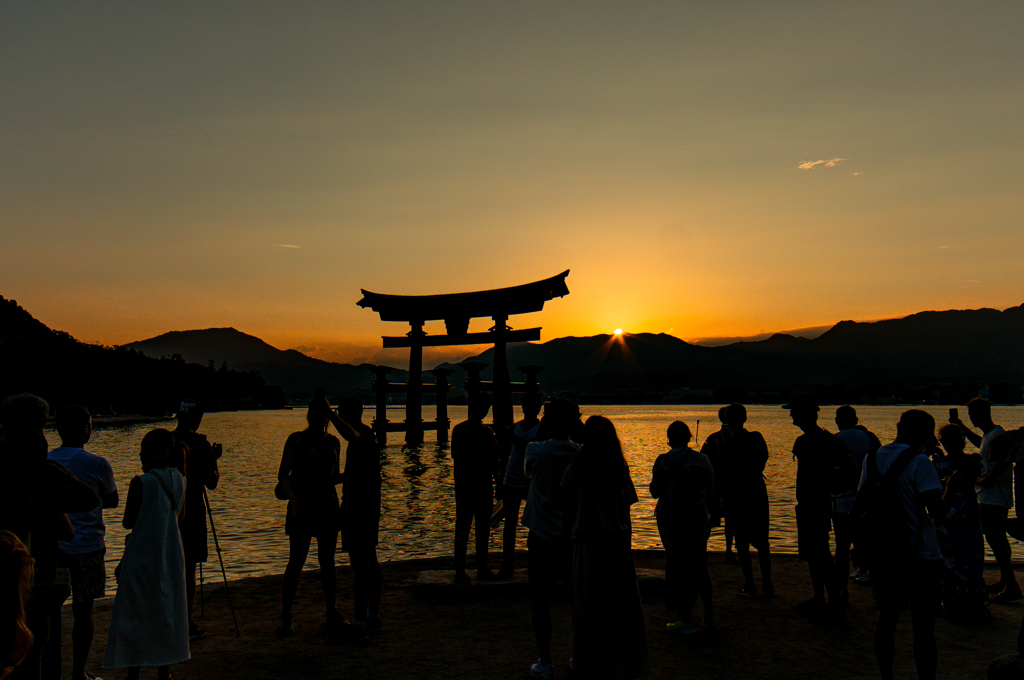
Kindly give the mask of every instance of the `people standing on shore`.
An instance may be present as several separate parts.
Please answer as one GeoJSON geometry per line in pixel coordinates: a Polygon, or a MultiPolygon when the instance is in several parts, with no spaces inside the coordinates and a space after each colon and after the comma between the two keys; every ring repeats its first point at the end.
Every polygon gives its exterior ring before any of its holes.
{"type": "Polygon", "coordinates": [[[306,413],[307,426],[305,430],[291,434],[286,441],[279,469],[277,496],[288,500],[285,530],[289,540],[289,556],[283,579],[282,594],[282,612],[276,629],[279,636],[293,636],[292,606],[300,577],[313,539],[317,540],[317,555],[326,608],[325,632],[339,635],[350,626],[337,611],[335,555],[338,536],[338,497],[336,487],[342,480],[340,469],[340,440],[327,432],[330,406],[322,391],[318,390],[306,413]]]}
{"type": "Polygon", "coordinates": [[[59,563],[69,569],[72,599],[73,626],[72,635],[72,680],[88,680],[92,677],[86,673],[85,667],[94,637],[94,600],[105,596],[106,575],[104,557],[106,553],[103,509],[118,507],[119,497],[111,465],[104,457],[87,452],[84,448],[90,439],[92,431],[91,415],[85,407],[77,405],[66,405],[57,410],[56,423],[62,446],[49,452],[48,459],[64,466],[80,481],[91,489],[97,500],[95,507],[88,511],[67,513],[75,532],[72,540],[59,542],[59,563]]]}
{"type": "Polygon", "coordinates": [[[869,433],[857,428],[858,420],[855,409],[847,404],[836,408],[835,422],[839,431],[835,436],[846,445],[853,462],[855,474],[848,487],[833,494],[833,506],[832,523],[834,532],[836,580],[839,599],[845,603],[849,602],[848,584],[850,576],[852,533],[850,514],[853,510],[857,488],[866,456],[878,448],[873,446],[869,433]]]}
{"type": "Polygon", "coordinates": [[[892,680],[895,651],[895,632],[901,614],[909,605],[914,637],[913,648],[918,677],[923,680],[935,680],[937,668],[937,651],[934,634],[935,620],[941,597],[940,578],[943,561],[932,518],[942,515],[942,486],[934,466],[924,452],[934,439],[935,418],[916,408],[903,413],[897,426],[897,437],[893,443],[882,447],[866,459],[860,485],[865,489],[870,467],[881,476],[894,466],[899,472],[897,489],[903,517],[893,517],[892,522],[902,524],[902,541],[897,550],[890,549],[884,560],[870,566],[879,612],[874,640],[875,654],[883,680],[892,680]]]}
{"type": "Polygon", "coordinates": [[[977,481],[977,495],[980,506],[982,530],[999,568],[1000,576],[998,581],[988,586],[992,601],[1001,603],[1020,600],[1023,596],[1012,567],[1010,546],[1006,534],[1006,526],[1009,510],[1013,505],[1013,480],[1012,463],[1008,461],[993,462],[989,453],[992,440],[1004,433],[1004,429],[992,421],[990,401],[977,397],[967,403],[969,418],[972,424],[982,430],[982,435],[976,434],[958,418],[950,421],[960,426],[967,440],[980,449],[982,469],[977,481]]]}
{"type": "Polygon", "coordinates": [[[988,617],[986,604],[989,599],[983,576],[984,558],[984,540],[981,528],[980,511],[975,485],[982,467],[981,455],[977,453],[967,454],[965,450],[966,441],[961,428],[957,424],[949,423],[939,429],[939,439],[946,453],[952,471],[946,482],[942,500],[945,513],[933,517],[944,562],[942,573],[942,593],[946,617],[953,621],[974,624],[983,623],[988,617]]]}
{"type": "Polygon", "coordinates": [[[373,430],[362,422],[363,404],[353,396],[341,399],[336,412],[330,412],[330,419],[344,439],[348,442],[343,478],[343,489],[341,505],[341,531],[342,549],[348,553],[353,572],[354,603],[355,611],[351,628],[345,627],[339,632],[343,636],[360,636],[364,633],[374,634],[381,632],[380,606],[383,578],[376,551],[378,542],[382,495],[380,490],[382,485],[380,451],[373,430]]]}
{"type": "Polygon", "coordinates": [[[580,445],[570,439],[570,433],[581,417],[576,403],[564,398],[557,398],[545,404],[541,430],[547,431],[547,439],[527,444],[523,466],[530,483],[521,522],[529,529],[527,541],[528,552],[527,563],[529,584],[532,602],[532,624],[540,656],[530,669],[531,677],[546,679],[555,677],[554,665],[551,655],[551,639],[552,635],[551,606],[559,576],[568,576],[566,532],[563,521],[564,506],[561,486],[565,471],[580,449],[580,445]]]}
{"type": "Polygon", "coordinates": [[[138,680],[141,667],[157,666],[158,680],[171,680],[171,665],[190,659],[185,560],[179,523],[185,510],[185,479],[181,473],[175,435],[164,429],[154,429],[142,439],[140,456],[143,474],[133,478],[129,484],[122,525],[131,532],[121,560],[103,667],[109,669],[128,668],[128,680],[138,680]]]}
{"type": "Polygon", "coordinates": [[[845,619],[841,604],[830,542],[832,519],[832,494],[838,488],[846,488],[846,476],[836,474],[845,469],[852,475],[852,460],[844,443],[818,425],[818,405],[812,398],[798,394],[785,408],[789,409],[793,424],[804,432],[794,441],[793,454],[797,462],[796,485],[796,508],[798,556],[808,564],[813,590],[812,598],[798,606],[798,611],[815,619],[839,622],[845,619]]]}
{"type": "Polygon", "coordinates": [[[75,532],[65,513],[90,511],[99,502],[93,491],[60,465],[47,459],[48,444],[43,431],[50,409],[46,401],[28,392],[7,397],[0,405],[0,424],[3,436],[0,440],[0,528],[13,532],[30,551],[35,563],[35,578],[26,610],[26,620],[34,639],[31,650],[11,676],[17,680],[58,677],[60,673],[60,610],[69,593],[67,578],[58,578],[59,540],[71,541],[75,532]]]}
{"type": "Polygon", "coordinates": [[[482,422],[490,409],[492,401],[488,394],[481,392],[473,395],[470,400],[468,419],[456,425],[452,430],[451,443],[455,492],[455,539],[454,548],[455,582],[460,585],[467,585],[472,582],[466,571],[466,556],[471,526],[475,524],[476,579],[481,580],[492,580],[497,577],[488,567],[488,544],[494,492],[494,480],[498,472],[499,450],[494,432],[482,422]]]}
{"type": "Polygon", "coordinates": [[[177,424],[173,432],[184,461],[182,471],[188,482],[186,489],[185,512],[181,527],[185,558],[185,567],[189,620],[189,636],[191,640],[203,639],[207,632],[194,623],[192,616],[196,592],[196,565],[208,561],[207,512],[206,489],[215,490],[221,477],[217,462],[222,454],[222,444],[209,442],[206,435],[198,433],[206,410],[199,401],[189,399],[181,401],[177,415],[177,424]]]}
{"type": "Polygon", "coordinates": [[[670,451],[659,456],[654,463],[649,491],[657,501],[655,512],[659,535],[666,552],[666,580],[669,609],[677,613],[678,619],[666,625],[667,631],[687,635],[699,632],[698,626],[692,621],[693,611],[697,598],[701,599],[704,609],[704,630],[709,633],[716,632],[711,582],[707,567],[707,544],[709,533],[707,499],[713,492],[715,480],[713,468],[706,455],[693,451],[689,446],[692,436],[688,426],[680,421],[675,421],[668,428],[667,434],[670,451]]]}
{"type": "Polygon", "coordinates": [[[744,585],[738,593],[745,597],[754,597],[758,595],[753,576],[750,545],[757,550],[761,575],[762,593],[771,598],[775,592],[772,580],[772,564],[769,540],[769,504],[764,472],[769,456],[766,442],[760,432],[746,430],[747,411],[743,405],[736,403],[727,407],[726,416],[730,436],[723,439],[720,449],[728,467],[729,483],[726,500],[726,521],[732,527],[738,559],[744,578],[744,585]]]}
{"type": "Polygon", "coordinates": [[[537,440],[540,428],[540,421],[538,417],[542,403],[538,395],[531,393],[524,396],[522,405],[523,419],[514,425],[511,438],[509,459],[504,472],[503,495],[504,522],[502,541],[502,566],[498,574],[499,578],[510,578],[514,572],[515,546],[521,505],[528,495],[530,481],[525,472],[525,452],[528,445],[537,440]]]}
{"type": "Polygon", "coordinates": [[[566,501],[565,530],[569,535],[572,558],[573,653],[572,664],[577,679],[598,678],[612,680],[639,678],[651,672],[643,609],[631,549],[630,507],[638,500],[614,425],[604,416],[591,416],[585,423],[584,444],[566,471],[562,486],[566,501]]]}
{"type": "Polygon", "coordinates": [[[716,472],[716,486],[709,501],[710,525],[713,527],[722,525],[726,544],[725,561],[731,564],[736,564],[737,560],[733,551],[734,534],[727,515],[726,509],[729,484],[728,463],[723,452],[723,444],[728,439],[730,432],[726,417],[727,406],[721,406],[718,411],[718,416],[720,423],[720,429],[709,436],[699,451],[707,456],[716,472]]]}

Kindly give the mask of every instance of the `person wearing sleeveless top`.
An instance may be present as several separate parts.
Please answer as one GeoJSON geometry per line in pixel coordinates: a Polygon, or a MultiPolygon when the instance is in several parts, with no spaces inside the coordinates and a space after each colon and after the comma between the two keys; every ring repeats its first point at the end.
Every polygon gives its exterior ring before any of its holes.
{"type": "Polygon", "coordinates": [[[118,581],[103,667],[109,669],[128,668],[128,680],[138,679],[140,666],[157,666],[159,680],[170,680],[170,665],[189,660],[188,616],[183,552],[179,523],[184,510],[185,482],[173,459],[174,437],[167,429],[155,429],[142,438],[141,453],[144,474],[133,478],[129,486],[123,521],[124,528],[132,530],[119,567],[118,581]]]}
{"type": "Polygon", "coordinates": [[[510,445],[511,449],[504,475],[503,492],[504,523],[502,545],[502,566],[497,575],[501,578],[510,578],[514,572],[515,545],[521,505],[528,495],[530,480],[525,471],[525,452],[528,444],[537,440],[541,421],[537,418],[543,402],[537,394],[528,394],[524,397],[522,407],[523,419],[515,424],[510,445]]]}
{"type": "Polygon", "coordinates": [[[326,608],[325,632],[343,634],[350,632],[350,626],[336,610],[336,579],[335,558],[339,529],[338,513],[339,503],[336,485],[342,481],[340,469],[340,440],[327,432],[331,404],[325,398],[319,397],[310,403],[306,417],[308,426],[305,430],[291,434],[286,442],[278,474],[279,488],[288,501],[285,530],[289,540],[289,558],[284,574],[282,592],[282,613],[276,630],[279,636],[293,636],[291,609],[301,574],[313,537],[317,539],[317,554],[326,608]]]}

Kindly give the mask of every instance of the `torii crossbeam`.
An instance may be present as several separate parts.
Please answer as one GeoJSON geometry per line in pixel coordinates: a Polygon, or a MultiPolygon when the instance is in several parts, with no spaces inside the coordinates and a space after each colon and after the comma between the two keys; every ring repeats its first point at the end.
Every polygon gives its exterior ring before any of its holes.
{"type": "MultiPolygon", "coordinates": [[[[514,330],[507,325],[509,316],[542,311],[546,301],[569,294],[565,280],[570,272],[566,271],[553,277],[522,285],[499,289],[449,294],[414,296],[383,294],[362,290],[363,298],[356,304],[377,312],[383,321],[403,321],[410,324],[410,332],[405,336],[383,338],[384,348],[410,347],[410,352],[405,429],[407,445],[416,447],[422,443],[425,424],[422,420],[422,347],[494,344],[493,392],[495,424],[509,427],[513,424],[512,393],[507,358],[507,342],[539,341],[541,328],[514,330]],[[494,320],[494,326],[486,332],[468,333],[470,318],[487,318],[494,320]],[[424,322],[444,319],[446,335],[430,336],[423,331],[424,322]]],[[[381,440],[388,430],[387,419],[380,414],[380,390],[378,390],[378,414],[374,429],[381,440]]],[[[440,435],[442,426],[440,414],[435,424],[440,435]]],[[[445,416],[444,433],[446,439],[448,423],[445,416]]]]}

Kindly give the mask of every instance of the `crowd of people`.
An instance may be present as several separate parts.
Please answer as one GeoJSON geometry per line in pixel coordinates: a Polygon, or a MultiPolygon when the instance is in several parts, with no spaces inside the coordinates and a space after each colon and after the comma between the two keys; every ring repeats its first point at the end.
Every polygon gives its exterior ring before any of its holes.
{"type": "MultiPolygon", "coordinates": [[[[967,404],[973,431],[952,408],[949,421],[937,432],[933,416],[913,408],[900,417],[894,442],[885,445],[858,421],[855,408],[844,404],[835,411],[836,433],[819,425],[819,404],[800,395],[784,406],[800,432],[793,443],[798,554],[808,565],[810,598],[796,610],[825,626],[845,627],[850,581],[872,585],[878,616],[874,646],[882,678],[892,678],[896,624],[909,606],[914,630],[914,656],[920,678],[935,678],[937,658],[933,627],[939,611],[956,623],[979,624],[988,620],[988,604],[1022,599],[1009,559],[1008,512],[1013,503],[1012,461],[992,454],[992,442],[1004,431],[992,421],[990,403],[978,397],[967,404]],[[1001,568],[999,581],[985,585],[983,535],[1001,568]],[[981,450],[965,453],[968,440],[981,450]]],[[[641,678],[649,669],[645,626],[630,549],[630,506],[638,500],[613,423],[598,415],[583,421],[577,404],[562,397],[548,402],[539,421],[540,400],[524,399],[523,417],[503,446],[500,428],[493,431],[483,424],[490,403],[484,396],[470,405],[470,419],[453,431],[452,452],[456,478],[456,584],[472,583],[465,568],[470,523],[476,522],[477,580],[510,577],[520,504],[525,500],[521,524],[527,528],[527,568],[533,603],[532,621],[540,657],[529,669],[534,678],[553,678],[551,603],[561,578],[572,595],[573,654],[569,664],[577,677],[641,678]],[[495,491],[505,518],[502,568],[496,575],[487,568],[488,504],[495,491]]],[[[773,597],[769,505],[765,473],[770,453],[763,435],[746,427],[746,407],[734,403],[719,410],[720,427],[697,451],[690,447],[692,435],[688,425],[678,420],[667,427],[668,451],[654,461],[649,491],[656,500],[656,522],[666,554],[667,605],[677,618],[665,625],[669,633],[718,635],[706,547],[713,527],[721,526],[726,539],[726,561],[739,564],[743,579],[739,597],[773,597]],[[755,578],[750,546],[757,550],[760,586],[755,578]],[[693,619],[698,598],[704,610],[700,624],[693,619]]]]}
{"type": "MultiPolygon", "coordinates": [[[[895,626],[909,606],[919,678],[936,677],[935,619],[940,608],[952,622],[985,623],[989,602],[1011,602],[1023,598],[1010,562],[1008,509],[1013,506],[1013,461],[994,453],[1002,429],[993,422],[989,402],[977,398],[967,404],[972,430],[954,410],[936,435],[934,417],[918,409],[902,413],[894,442],[884,445],[861,424],[850,405],[835,410],[836,434],[819,425],[819,405],[801,396],[785,407],[801,434],[795,438],[797,552],[808,565],[810,598],[797,610],[825,626],[844,626],[850,580],[873,585],[878,617],[874,645],[882,678],[892,678],[895,626]],[[992,548],[1001,576],[990,585],[983,579],[984,542],[992,548]]],[[[522,420],[507,431],[484,423],[492,402],[482,393],[472,396],[467,419],[452,430],[455,500],[454,581],[459,587],[513,576],[518,525],[527,527],[527,572],[532,601],[531,621],[539,655],[528,671],[533,678],[554,678],[552,603],[561,590],[572,600],[572,655],[569,664],[579,678],[641,678],[650,671],[646,626],[631,549],[630,507],[639,500],[615,425],[602,415],[584,419],[573,399],[525,397],[522,420]],[[502,561],[497,573],[488,567],[489,528],[503,518],[502,561]],[[475,573],[467,570],[467,545],[475,524],[475,573]]],[[[72,679],[89,680],[86,664],[94,635],[93,602],[106,594],[104,509],[119,506],[120,494],[109,462],[85,450],[92,431],[91,414],[81,406],[63,406],[55,415],[61,446],[49,451],[43,430],[49,416],[46,401],[23,393],[0,403],[0,596],[6,617],[0,677],[60,678],[60,608],[70,595],[72,602],[72,679]]],[[[140,442],[141,474],[130,479],[122,523],[130,531],[116,575],[118,583],[102,666],[138,677],[140,667],[156,667],[159,680],[171,678],[171,666],[189,659],[189,643],[206,635],[192,620],[196,566],[208,560],[206,490],[218,486],[221,447],[199,433],[204,411],[197,401],[184,401],[174,431],[154,428],[140,442]]],[[[335,642],[363,641],[383,630],[380,613],[383,576],[377,557],[382,485],[380,448],[357,399],[343,399],[335,409],[320,392],[308,407],[306,428],[287,437],[274,494],[287,502],[286,521],[289,549],[277,635],[293,636],[292,609],[303,565],[315,538],[326,607],[323,632],[335,642]],[[351,563],[354,609],[351,622],[336,609],[338,535],[351,563]]],[[[656,524],[665,550],[670,634],[717,636],[707,545],[712,529],[721,526],[727,541],[726,560],[737,563],[743,578],[739,597],[774,597],[766,468],[770,455],[763,435],[747,427],[747,410],[739,403],[719,410],[720,428],[695,451],[690,426],[678,420],[667,427],[668,449],[654,462],[649,491],[656,500],[656,524]],[[757,550],[759,583],[749,548],[757,550]],[[698,624],[694,614],[699,599],[703,615],[698,624]]]]}
{"type": "MultiPolygon", "coordinates": [[[[55,421],[62,445],[50,451],[43,430],[49,415],[49,405],[39,397],[27,393],[10,396],[0,404],[0,540],[5,588],[16,582],[17,589],[4,591],[4,616],[14,615],[13,636],[5,638],[1,677],[51,680],[61,676],[61,607],[70,595],[72,603],[72,680],[90,680],[96,677],[85,668],[94,637],[93,603],[106,595],[106,543],[103,511],[120,505],[119,490],[108,460],[85,450],[92,433],[92,417],[85,407],[70,404],[57,410],[55,421]]],[[[123,526],[130,531],[115,574],[118,584],[107,637],[103,668],[126,669],[128,679],[138,678],[142,667],[156,667],[159,680],[172,678],[171,665],[190,659],[190,642],[206,635],[192,620],[196,565],[207,560],[206,488],[216,488],[221,447],[197,432],[205,412],[197,401],[181,402],[175,430],[153,429],[142,438],[139,455],[142,473],[131,478],[124,503],[123,526]]]]}

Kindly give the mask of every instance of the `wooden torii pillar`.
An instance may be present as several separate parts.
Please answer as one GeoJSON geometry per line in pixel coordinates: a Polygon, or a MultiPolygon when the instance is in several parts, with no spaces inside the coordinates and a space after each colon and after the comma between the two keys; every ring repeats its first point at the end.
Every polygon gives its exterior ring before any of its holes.
{"type": "MultiPolygon", "coordinates": [[[[447,411],[439,406],[437,419],[429,424],[422,421],[422,353],[424,347],[494,344],[494,368],[491,389],[494,399],[494,423],[509,428],[514,421],[512,402],[512,389],[507,360],[507,343],[540,340],[540,328],[513,330],[508,324],[509,316],[541,311],[546,301],[569,294],[565,281],[569,273],[567,269],[557,276],[523,285],[500,289],[463,293],[417,296],[387,295],[362,290],[363,297],[357,304],[378,313],[382,321],[402,321],[410,324],[410,331],[404,336],[383,336],[383,348],[410,348],[408,384],[400,386],[406,393],[406,417],[404,423],[389,423],[386,417],[386,392],[400,387],[386,381],[386,374],[377,369],[378,377],[376,381],[378,414],[375,426],[378,440],[383,444],[389,431],[404,431],[407,446],[419,446],[423,442],[424,429],[437,429],[440,441],[443,421],[444,439],[447,439],[447,411]],[[485,333],[468,333],[470,318],[491,318],[495,324],[485,333]],[[430,336],[423,331],[425,322],[443,319],[447,334],[430,336]]],[[[528,381],[536,384],[536,371],[528,381]]],[[[438,381],[443,379],[447,387],[447,376],[438,376],[438,381]]]]}

